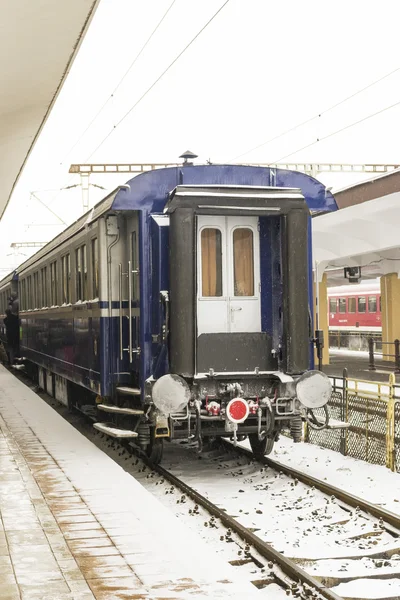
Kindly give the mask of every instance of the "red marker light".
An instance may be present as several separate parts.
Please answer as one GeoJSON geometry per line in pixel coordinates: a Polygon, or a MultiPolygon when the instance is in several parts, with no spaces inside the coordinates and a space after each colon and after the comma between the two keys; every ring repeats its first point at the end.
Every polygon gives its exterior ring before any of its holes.
{"type": "Polygon", "coordinates": [[[247,418],[249,414],[249,408],[248,403],[244,400],[240,398],[233,398],[228,404],[226,409],[226,413],[227,417],[231,422],[236,423],[240,423],[244,422],[247,418]]]}

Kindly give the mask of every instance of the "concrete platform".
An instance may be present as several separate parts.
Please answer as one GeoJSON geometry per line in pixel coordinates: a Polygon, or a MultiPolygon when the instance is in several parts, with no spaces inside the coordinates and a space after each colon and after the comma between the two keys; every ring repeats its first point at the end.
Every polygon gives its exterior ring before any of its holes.
{"type": "Polygon", "coordinates": [[[180,599],[259,598],[260,591],[241,577],[198,537],[182,525],[177,518],[144,489],[139,483],[65,421],[31,390],[0,365],[0,600],[57,600],[180,599]]]}
{"type": "MultiPolygon", "coordinates": [[[[384,383],[388,382],[390,373],[395,371],[395,364],[383,360],[377,356],[375,361],[376,371],[369,371],[369,360],[368,353],[351,351],[351,352],[334,350],[330,352],[330,364],[323,367],[323,371],[327,374],[331,376],[341,377],[343,373],[343,369],[347,368],[349,377],[359,379],[384,383]]],[[[400,375],[396,373],[396,382],[400,384],[400,375]]]]}

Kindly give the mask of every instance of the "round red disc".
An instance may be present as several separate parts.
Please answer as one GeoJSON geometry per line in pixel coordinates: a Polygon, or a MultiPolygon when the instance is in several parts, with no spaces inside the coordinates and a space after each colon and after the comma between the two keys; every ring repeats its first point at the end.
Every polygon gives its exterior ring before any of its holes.
{"type": "Polygon", "coordinates": [[[235,421],[239,421],[246,418],[248,412],[248,408],[246,403],[242,400],[234,400],[234,401],[230,403],[229,410],[230,415],[235,421]]]}

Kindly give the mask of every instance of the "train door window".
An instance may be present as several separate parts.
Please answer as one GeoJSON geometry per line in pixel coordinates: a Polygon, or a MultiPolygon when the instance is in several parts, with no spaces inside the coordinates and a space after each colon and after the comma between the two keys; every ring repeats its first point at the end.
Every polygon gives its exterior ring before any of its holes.
{"type": "Polygon", "coordinates": [[[354,297],[349,297],[348,300],[348,313],[356,313],[356,298],[354,297]]]}
{"type": "Polygon", "coordinates": [[[233,230],[233,246],[234,280],[234,296],[254,296],[254,262],[253,239],[253,233],[251,229],[240,227],[233,230]]]}
{"type": "Polygon", "coordinates": [[[47,307],[48,306],[48,302],[47,281],[47,267],[45,267],[41,269],[41,302],[43,307],[47,307]]]}
{"type": "Polygon", "coordinates": [[[76,250],[76,293],[77,299],[82,301],[87,299],[87,262],[86,245],[83,245],[76,250]]]}
{"type": "Polygon", "coordinates": [[[91,251],[92,261],[92,294],[93,298],[99,298],[99,268],[98,245],[98,239],[94,238],[91,243],[91,247],[92,253],[91,251]]]}
{"type": "Polygon", "coordinates": [[[358,297],[358,313],[365,313],[366,311],[366,298],[364,297],[358,297]]]}
{"type": "Polygon", "coordinates": [[[221,230],[214,228],[204,228],[201,233],[201,261],[202,283],[202,297],[222,297],[222,239],[221,230]]]}
{"type": "Polygon", "coordinates": [[[329,301],[329,312],[335,314],[337,311],[337,299],[335,298],[330,298],[329,301]]]}
{"type": "Polygon", "coordinates": [[[338,301],[339,313],[346,313],[346,298],[339,298],[338,301]]]}
{"type": "Polygon", "coordinates": [[[39,308],[40,306],[39,296],[40,296],[39,276],[39,272],[38,271],[34,273],[33,278],[33,308],[39,308]]]}
{"type": "Polygon", "coordinates": [[[54,262],[50,264],[50,303],[53,307],[57,305],[57,264],[55,260],[54,262]]]}
{"type": "Polygon", "coordinates": [[[70,254],[65,254],[61,259],[62,281],[62,303],[66,304],[70,303],[70,283],[71,275],[70,258],[70,254]]]}
{"type": "Polygon", "coordinates": [[[377,297],[375,296],[369,296],[368,299],[368,312],[371,313],[376,313],[377,311],[377,297]]]}

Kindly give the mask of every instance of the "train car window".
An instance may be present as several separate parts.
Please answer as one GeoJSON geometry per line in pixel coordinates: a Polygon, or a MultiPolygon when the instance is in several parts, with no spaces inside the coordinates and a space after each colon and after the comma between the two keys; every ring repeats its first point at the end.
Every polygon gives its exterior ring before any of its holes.
{"type": "Polygon", "coordinates": [[[346,298],[339,298],[338,301],[339,309],[339,313],[346,313],[346,298]]]}
{"type": "Polygon", "coordinates": [[[56,306],[57,304],[57,264],[55,260],[54,262],[50,264],[50,302],[52,306],[56,306]]]}
{"type": "Polygon", "coordinates": [[[358,297],[358,313],[365,313],[366,311],[366,298],[364,297],[358,297]]]}
{"type": "Polygon", "coordinates": [[[377,311],[377,297],[375,296],[369,296],[368,299],[368,312],[371,313],[376,313],[377,311]]]}
{"type": "Polygon", "coordinates": [[[349,297],[348,300],[348,312],[351,313],[356,313],[356,298],[354,297],[349,297]]]}
{"type": "Polygon", "coordinates": [[[71,275],[70,258],[70,254],[65,254],[61,259],[62,281],[62,303],[66,304],[70,303],[70,283],[71,275]]]}
{"type": "Polygon", "coordinates": [[[330,298],[329,301],[329,312],[332,313],[336,313],[337,311],[337,299],[335,298],[330,298]]]}
{"type": "Polygon", "coordinates": [[[87,300],[87,258],[86,245],[83,245],[76,250],[76,292],[77,300],[87,300]]]}
{"type": "Polygon", "coordinates": [[[82,299],[82,271],[81,252],[79,247],[75,252],[76,268],[76,297],[77,301],[82,299]]]}
{"type": "Polygon", "coordinates": [[[98,246],[98,242],[97,238],[93,238],[91,243],[92,267],[92,292],[93,298],[99,298],[99,267],[98,246]]]}
{"type": "Polygon", "coordinates": [[[48,302],[47,281],[47,267],[45,267],[41,269],[41,300],[43,308],[48,306],[48,302]]]}
{"type": "Polygon", "coordinates": [[[201,253],[202,275],[202,297],[222,297],[222,237],[220,229],[210,228],[204,228],[201,233],[201,253]]]}
{"type": "Polygon", "coordinates": [[[86,300],[88,299],[87,288],[87,254],[86,245],[83,245],[82,248],[82,292],[83,296],[82,300],[86,300]]]}
{"type": "Polygon", "coordinates": [[[25,294],[25,279],[21,281],[21,299],[20,297],[21,309],[24,310],[25,310],[26,305],[25,294]]]}
{"type": "Polygon", "coordinates": [[[40,295],[39,277],[39,273],[38,271],[34,273],[33,278],[33,304],[32,308],[36,308],[40,307],[39,295],[40,295]]]}
{"type": "Polygon", "coordinates": [[[32,308],[32,278],[33,277],[29,276],[27,278],[27,308],[28,310],[32,308]]]}
{"type": "Polygon", "coordinates": [[[236,228],[233,233],[233,250],[234,272],[234,296],[254,296],[254,262],[253,239],[253,231],[248,228],[236,228]]]}

